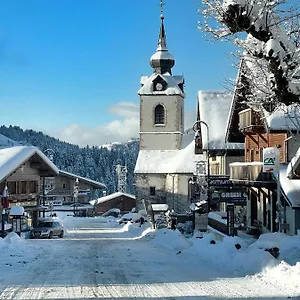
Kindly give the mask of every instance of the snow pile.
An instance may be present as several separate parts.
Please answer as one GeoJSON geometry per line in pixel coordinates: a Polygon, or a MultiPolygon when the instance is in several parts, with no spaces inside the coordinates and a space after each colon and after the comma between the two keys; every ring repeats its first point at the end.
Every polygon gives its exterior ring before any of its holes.
{"type": "Polygon", "coordinates": [[[157,231],[156,232],[152,241],[150,242],[154,245],[158,246],[172,250],[176,250],[176,251],[185,249],[191,247],[191,243],[177,230],[161,229],[157,231]]]}
{"type": "Polygon", "coordinates": [[[127,234],[125,235],[128,237],[137,238],[146,237],[151,238],[151,233],[155,232],[153,231],[155,230],[150,228],[148,223],[144,223],[141,227],[139,223],[134,223],[128,222],[123,226],[122,231],[127,234]]]}

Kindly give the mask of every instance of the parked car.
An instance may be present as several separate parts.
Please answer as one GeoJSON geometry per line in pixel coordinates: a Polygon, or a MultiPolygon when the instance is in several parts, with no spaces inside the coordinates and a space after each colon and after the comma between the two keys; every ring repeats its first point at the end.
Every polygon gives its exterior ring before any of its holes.
{"type": "Polygon", "coordinates": [[[30,238],[48,238],[50,239],[56,236],[63,238],[64,234],[64,229],[62,224],[57,220],[53,218],[42,218],[44,219],[39,219],[38,224],[38,225],[31,230],[30,234],[30,238]]]}

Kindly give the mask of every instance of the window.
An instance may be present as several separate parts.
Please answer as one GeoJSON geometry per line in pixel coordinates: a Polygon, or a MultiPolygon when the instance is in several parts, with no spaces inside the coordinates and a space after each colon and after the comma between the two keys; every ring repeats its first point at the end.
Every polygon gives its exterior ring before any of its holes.
{"type": "Polygon", "coordinates": [[[165,124],[165,111],[164,107],[160,104],[155,107],[155,113],[154,111],[155,117],[155,124],[165,124]]]}
{"type": "Polygon", "coordinates": [[[64,182],[62,185],[63,190],[64,189],[66,189],[66,184],[64,182]]]}
{"type": "Polygon", "coordinates": [[[21,181],[20,184],[20,194],[26,194],[26,181],[21,181]]]}
{"type": "Polygon", "coordinates": [[[29,184],[29,193],[36,193],[37,191],[37,183],[34,181],[30,181],[29,184]]]}
{"type": "Polygon", "coordinates": [[[150,187],[150,196],[155,196],[155,187],[150,187]]]}
{"type": "Polygon", "coordinates": [[[9,194],[16,194],[16,182],[8,182],[7,185],[9,194]]]}

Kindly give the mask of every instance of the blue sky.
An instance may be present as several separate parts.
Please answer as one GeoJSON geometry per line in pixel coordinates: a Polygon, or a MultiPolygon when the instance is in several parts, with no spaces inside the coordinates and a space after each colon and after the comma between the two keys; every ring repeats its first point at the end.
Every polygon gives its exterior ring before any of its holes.
{"type": "MultiPolygon", "coordinates": [[[[3,106],[0,112],[1,124],[41,130],[53,136],[78,144],[98,144],[127,139],[130,136],[136,136],[138,132],[138,110],[139,98],[137,94],[140,84],[140,75],[151,75],[152,70],[149,64],[149,59],[156,49],[160,23],[159,0],[133,0],[129,1],[115,0],[42,0],[2,0],[0,12],[0,100],[3,106]]],[[[201,17],[196,13],[200,1],[166,0],[165,11],[165,23],[169,52],[175,56],[176,64],[172,74],[184,74],[186,83],[186,112],[195,113],[197,90],[223,89],[225,78],[236,76],[237,71],[231,65],[229,54],[232,49],[228,44],[220,43],[214,44],[204,38],[202,33],[197,30],[197,22],[201,17]]]]}

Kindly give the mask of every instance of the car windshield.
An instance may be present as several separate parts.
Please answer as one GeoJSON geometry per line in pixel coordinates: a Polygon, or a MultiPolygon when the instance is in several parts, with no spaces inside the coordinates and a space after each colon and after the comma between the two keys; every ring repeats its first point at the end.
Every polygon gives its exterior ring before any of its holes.
{"type": "Polygon", "coordinates": [[[39,227],[52,227],[53,222],[39,222],[39,227]]]}

